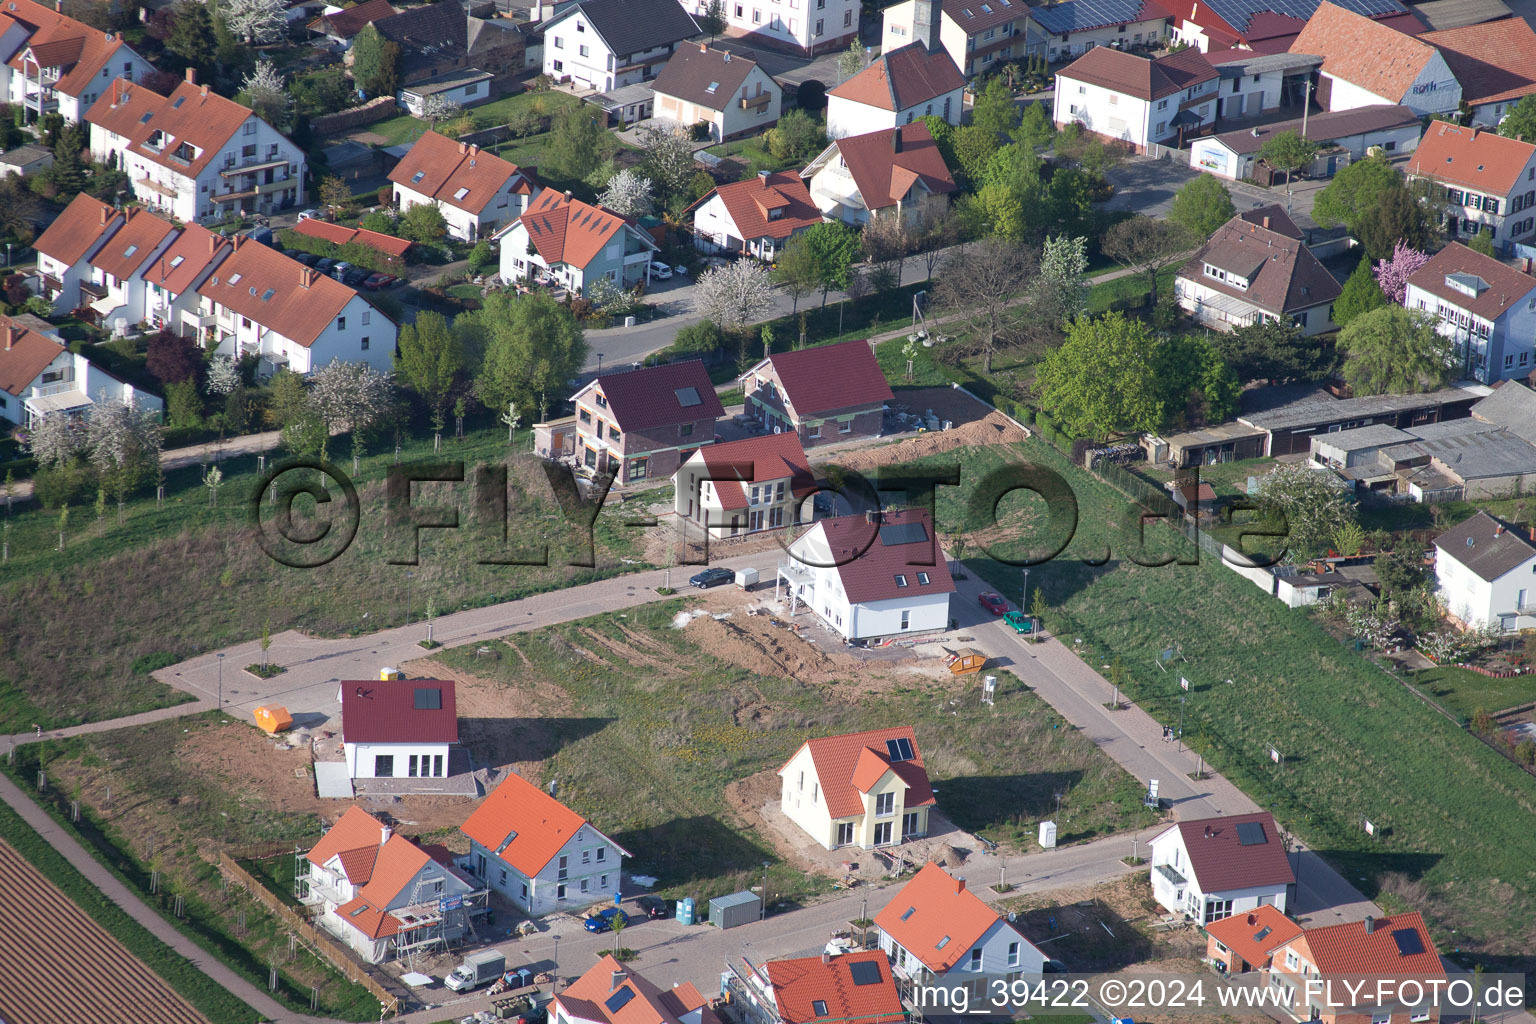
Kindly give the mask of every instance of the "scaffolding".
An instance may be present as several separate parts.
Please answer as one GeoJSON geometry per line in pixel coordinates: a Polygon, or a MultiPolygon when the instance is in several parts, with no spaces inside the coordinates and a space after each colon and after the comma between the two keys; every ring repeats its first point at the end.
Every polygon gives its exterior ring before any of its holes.
{"type": "Polygon", "coordinates": [[[400,922],[400,931],[392,941],[396,957],[413,970],[418,970],[422,958],[446,952],[465,944],[478,944],[480,940],[474,924],[474,915],[489,911],[489,890],[480,889],[461,895],[421,899],[422,879],[417,878],[408,905],[388,912],[400,922]]]}

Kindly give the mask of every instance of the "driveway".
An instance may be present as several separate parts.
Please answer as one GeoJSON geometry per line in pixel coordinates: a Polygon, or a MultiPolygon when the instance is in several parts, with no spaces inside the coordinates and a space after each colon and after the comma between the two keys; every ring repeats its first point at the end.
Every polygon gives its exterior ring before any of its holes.
{"type": "Polygon", "coordinates": [[[1197,175],[1186,163],[1173,159],[1160,160],[1142,156],[1136,156],[1124,160],[1108,170],[1106,177],[1114,187],[1114,193],[1103,207],[1112,210],[1127,210],[1158,218],[1165,217],[1178,190],[1197,175]]]}

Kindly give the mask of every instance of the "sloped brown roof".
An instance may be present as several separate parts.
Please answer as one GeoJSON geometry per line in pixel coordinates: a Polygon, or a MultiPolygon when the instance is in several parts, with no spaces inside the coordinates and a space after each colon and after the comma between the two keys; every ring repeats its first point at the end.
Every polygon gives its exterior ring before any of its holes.
{"type": "Polygon", "coordinates": [[[608,409],[621,431],[647,430],[655,427],[694,422],[703,419],[717,419],[725,414],[702,361],[696,359],[604,374],[577,393],[578,396],[594,388],[600,391],[608,405],[608,409]]]}
{"type": "MultiPolygon", "coordinates": [[[[547,188],[537,196],[527,210],[516,222],[525,228],[539,256],[549,265],[562,263],[577,267],[586,267],[612,238],[622,233],[630,221],[605,207],[586,203],[547,188]]],[[[640,231],[640,236],[649,241],[649,236],[640,231]]]]}
{"type": "Polygon", "coordinates": [[[123,216],[111,206],[84,193],[76,195],[65,209],[48,227],[35,243],[35,250],[71,267],[81,261],[90,247],[104,235],[121,226],[123,216]]]}
{"type": "Polygon", "coordinates": [[[914,121],[894,128],[838,139],[834,143],[867,208],[876,210],[894,205],[905,198],[918,179],[933,193],[946,194],[956,191],[954,179],[925,122],[914,121]]]}
{"type": "Polygon", "coordinates": [[[807,957],[767,962],[762,968],[769,979],[779,1018],[785,1024],[807,1024],[832,1021],[856,1021],[860,1024],[904,1024],[905,1011],[886,955],[878,949],[841,954],[828,960],[821,957],[807,957]],[[854,963],[868,963],[876,981],[854,979],[851,968],[854,963]]]}
{"type": "Polygon", "coordinates": [[[1340,285],[1303,243],[1278,231],[1249,222],[1240,215],[1229,220],[1180,270],[1178,276],[1195,281],[1203,286],[1245,301],[1278,316],[1330,302],[1338,298],[1340,285]],[[1248,289],[1238,289],[1203,272],[1206,263],[1240,275],[1249,281],[1248,289]]]}
{"type": "Polygon", "coordinates": [[[931,971],[941,974],[954,967],[985,934],[1002,919],[997,912],[968,889],[964,878],[955,878],[935,863],[929,862],[891,899],[875,918],[876,925],[896,943],[923,962],[931,971]]]}
{"type": "Polygon", "coordinates": [[[1304,950],[1308,959],[1320,974],[1384,976],[1408,976],[1431,979],[1446,977],[1445,969],[1420,913],[1413,912],[1303,930],[1301,935],[1287,944],[1304,950]]]}
{"type": "Polygon", "coordinates": [[[1254,967],[1261,968],[1268,963],[1270,955],[1275,949],[1301,934],[1303,930],[1272,905],[1262,905],[1251,911],[1221,919],[1205,926],[1205,931],[1254,967]]]}
{"type": "Polygon", "coordinates": [[[53,5],[45,5],[29,0],[6,0],[4,11],[7,20],[29,30],[28,42],[7,61],[12,68],[24,70],[26,54],[29,50],[40,65],[60,68],[63,72],[54,86],[58,91],[76,97],[98,80],[100,73],[126,46],[120,36],[93,28],[54,9],[53,5]]]}
{"type": "Polygon", "coordinates": [[[1536,288],[1536,278],[1486,255],[1477,252],[1458,242],[1451,242],[1408,278],[1408,283],[1491,322],[1505,312],[1525,301],[1536,288]],[[1453,274],[1467,275],[1475,287],[1480,280],[1479,295],[1473,296],[1446,284],[1446,277],[1453,274]]]}
{"type": "MultiPolygon", "coordinates": [[[[1317,143],[1326,143],[1356,135],[1419,124],[1420,118],[1410,108],[1392,104],[1373,104],[1349,109],[1312,114],[1305,120],[1306,138],[1317,143]]],[[[1258,153],[1273,136],[1289,132],[1302,135],[1303,119],[1298,118],[1241,130],[1222,133],[1216,137],[1226,148],[1237,154],[1258,153]]]]}
{"type": "Polygon", "coordinates": [[[723,110],[757,65],[751,60],[699,43],[681,45],[652,83],[655,93],[675,97],[711,110],[723,110]]]}
{"type": "Polygon", "coordinates": [[[1502,21],[1424,33],[1418,37],[1438,49],[1463,90],[1463,100],[1471,105],[1515,100],[1536,92],[1536,34],[1523,18],[1510,18],[1502,21]]]}
{"type": "Polygon", "coordinates": [[[163,96],[144,86],[119,78],[113,82],[87,113],[86,120],[128,139],[128,147],[136,154],[189,177],[195,177],[207,167],[253,115],[253,111],[192,82],[183,80],[169,96],[163,96]],[[184,161],[174,154],[183,142],[194,148],[194,154],[184,161]],[[163,144],[156,149],[146,144],[158,132],[163,144]]]}
{"type": "Polygon", "coordinates": [[[1279,204],[1268,204],[1240,212],[1238,216],[1245,221],[1268,229],[1301,242],[1305,237],[1302,231],[1279,204]]]}
{"type": "Polygon", "coordinates": [[[1281,839],[1279,829],[1270,813],[1260,812],[1178,822],[1173,828],[1179,829],[1190,866],[1201,891],[1210,894],[1244,888],[1289,885],[1296,880],[1281,839]]]}
{"type": "MultiPolygon", "coordinates": [[[[712,474],[721,473],[729,468],[750,465],[750,472],[741,476],[741,480],[757,483],[789,479],[791,490],[796,497],[802,497],[814,491],[814,480],[797,433],[792,431],[703,446],[698,455],[712,474]]],[[[747,508],[749,504],[744,484],[732,479],[716,478],[711,482],[724,509],[747,508]]]]}
{"type": "Polygon", "coordinates": [[[317,238],[340,245],[356,242],[365,245],[391,257],[403,257],[415,243],[405,239],[366,229],[350,227],[314,218],[308,218],[297,223],[294,229],[296,233],[317,238]]]}
{"type": "Polygon", "coordinates": [[[529,193],[538,187],[531,177],[517,166],[487,151],[449,139],[430,130],[423,134],[389,174],[389,180],[412,190],[476,215],[515,177],[521,175],[526,187],[518,189],[519,193],[529,193]]]}
{"type": "Polygon", "coordinates": [[[1390,101],[1401,100],[1435,55],[1434,47],[1392,27],[1329,3],[1321,3],[1290,47],[1290,52],[1320,55],[1324,60],[1321,71],[1390,101]]]}
{"type": "Polygon", "coordinates": [[[1174,94],[1219,77],[1219,73],[1197,49],[1191,48],[1161,57],[1154,60],[1110,47],[1093,48],[1058,73],[1062,77],[1097,85],[1116,92],[1146,100],[1151,100],[1174,94]]]}
{"type": "Polygon", "coordinates": [[[845,516],[821,520],[812,529],[822,530],[832,557],[836,560],[839,579],[850,603],[863,603],[890,599],[953,593],[956,588],[927,511],[919,508],[885,512],[878,523],[870,525],[862,515],[845,516]],[[927,583],[920,578],[920,573],[927,576],[927,583]]]}
{"type": "Polygon", "coordinates": [[[0,315],[0,390],[18,397],[56,357],[67,351],[64,346],[42,334],[24,327],[8,316],[0,315]]]}
{"type": "Polygon", "coordinates": [[[1536,543],[1530,540],[1526,532],[1484,511],[1479,512],[1435,538],[1433,543],[1443,556],[1451,558],[1485,581],[1492,582],[1536,556],[1536,543]]]}
{"type": "MultiPolygon", "coordinates": [[[[712,194],[720,198],[743,239],[770,238],[785,239],[822,221],[821,213],[815,205],[803,180],[793,172],[776,172],[765,177],[759,176],[717,187],[712,194]],[[780,211],[770,219],[770,211],[780,211]]],[[[711,197],[706,195],[695,208],[711,197]]]]}
{"type": "Polygon", "coordinates": [[[881,404],[893,400],[893,394],[868,342],[863,340],[849,341],[773,354],[742,376],[748,376],[766,363],[771,365],[787,400],[796,416],[803,418],[844,409],[881,404]]]}
{"type": "Polygon", "coordinates": [[[458,739],[455,687],[453,680],[411,679],[390,681],[372,680],[343,680],[340,684],[342,699],[342,736],[346,743],[456,743],[458,739]],[[435,706],[419,707],[419,695],[424,691],[436,694],[435,706]]]}
{"type": "Polygon", "coordinates": [[[890,111],[905,110],[964,87],[966,80],[945,49],[930,53],[922,43],[911,43],[882,55],[862,71],[830,91],[829,95],[890,111]]]}
{"type": "Polygon", "coordinates": [[[320,20],[328,23],[333,34],[342,39],[350,39],[366,25],[380,19],[399,13],[387,0],[363,0],[363,2],[329,15],[323,15],[320,20]]]}
{"type": "Polygon", "coordinates": [[[1520,183],[1522,174],[1536,151],[1536,145],[1500,136],[1494,132],[1434,120],[1423,136],[1408,165],[1408,174],[1431,178],[1439,182],[1477,189],[1500,196],[1507,196],[1520,183]]]}
{"type": "Polygon", "coordinates": [[[93,266],[118,279],[130,278],[144,266],[159,245],[176,230],[173,224],[141,208],[130,207],[124,212],[128,222],[112,236],[91,261],[93,266]]]}
{"type": "Polygon", "coordinates": [[[355,290],[330,277],[318,273],[277,251],[259,243],[236,238],[234,251],[198,289],[198,293],[306,347],[311,345],[357,294],[355,290]]]}
{"type": "Polygon", "coordinates": [[[153,265],[144,272],[144,279],[147,283],[157,285],[174,295],[178,295],[194,285],[204,270],[227,254],[232,248],[227,240],[200,225],[189,224],[153,265]]]}

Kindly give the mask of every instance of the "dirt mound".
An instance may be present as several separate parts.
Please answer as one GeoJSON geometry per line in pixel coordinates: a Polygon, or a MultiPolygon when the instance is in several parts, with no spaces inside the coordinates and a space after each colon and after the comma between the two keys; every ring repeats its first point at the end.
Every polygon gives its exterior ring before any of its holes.
{"type": "Polygon", "coordinates": [[[775,628],[768,616],[756,616],[749,627],[730,620],[718,620],[705,614],[693,619],[687,627],[694,641],[709,654],[758,671],[766,671],[765,661],[778,673],[812,685],[824,685],[839,679],[851,678],[863,668],[858,660],[848,655],[831,655],[793,633],[787,626],[775,628]]]}
{"type": "Polygon", "coordinates": [[[755,828],[763,824],[762,809],[769,802],[778,798],[781,790],[781,781],[775,770],[770,769],[728,784],[723,791],[729,808],[748,825],[755,828]]]}
{"type": "Polygon", "coordinates": [[[1000,413],[958,390],[937,388],[901,393],[899,404],[905,404],[910,411],[924,415],[931,409],[936,419],[949,421],[954,425],[948,430],[931,431],[891,444],[836,454],[829,460],[847,469],[865,472],[880,466],[899,463],[964,447],[1012,443],[1024,440],[1029,435],[1000,413]]]}
{"type": "Polygon", "coordinates": [[[947,868],[957,868],[963,865],[969,854],[952,845],[945,843],[929,851],[930,858],[934,863],[947,868]]]}

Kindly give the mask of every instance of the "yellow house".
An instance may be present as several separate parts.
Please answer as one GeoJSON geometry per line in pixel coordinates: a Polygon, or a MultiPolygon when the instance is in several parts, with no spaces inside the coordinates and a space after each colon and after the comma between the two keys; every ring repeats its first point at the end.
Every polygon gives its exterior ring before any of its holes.
{"type": "Polygon", "coordinates": [[[826,849],[853,846],[865,849],[891,845],[927,835],[928,815],[935,800],[912,729],[903,727],[807,740],[778,772],[782,779],[781,807],[785,815],[826,849]]]}

